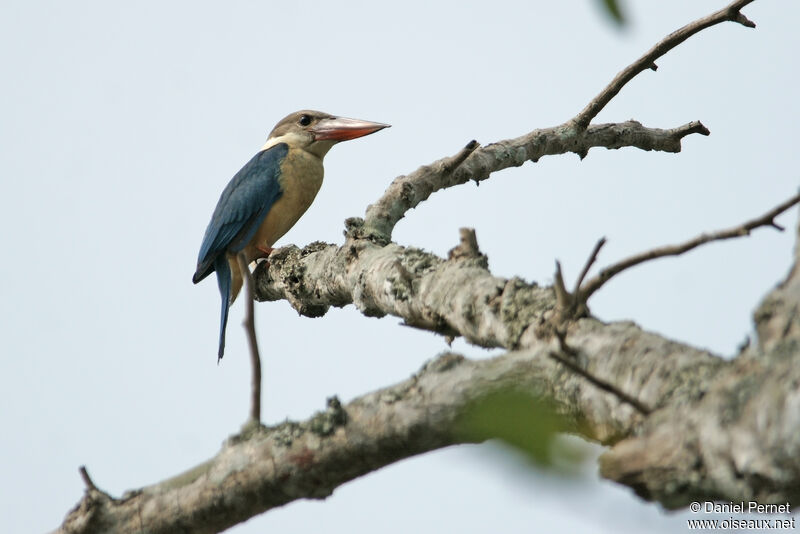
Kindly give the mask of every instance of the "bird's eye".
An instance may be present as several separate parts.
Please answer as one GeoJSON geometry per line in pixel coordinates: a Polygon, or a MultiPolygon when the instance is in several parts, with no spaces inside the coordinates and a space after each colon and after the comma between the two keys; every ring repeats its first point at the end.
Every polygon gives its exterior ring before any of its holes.
{"type": "Polygon", "coordinates": [[[308,126],[311,124],[312,120],[310,116],[303,114],[299,119],[298,123],[302,126],[308,126]]]}

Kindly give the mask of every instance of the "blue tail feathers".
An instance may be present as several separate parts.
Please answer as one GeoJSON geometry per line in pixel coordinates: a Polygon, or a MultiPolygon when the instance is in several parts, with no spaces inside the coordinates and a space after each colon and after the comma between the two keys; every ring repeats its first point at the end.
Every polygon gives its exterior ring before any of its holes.
{"type": "Polygon", "coordinates": [[[230,303],[231,277],[230,267],[225,254],[221,254],[214,262],[214,268],[216,272],[221,299],[221,309],[220,330],[218,356],[218,361],[222,359],[224,353],[226,328],[230,303]]]}

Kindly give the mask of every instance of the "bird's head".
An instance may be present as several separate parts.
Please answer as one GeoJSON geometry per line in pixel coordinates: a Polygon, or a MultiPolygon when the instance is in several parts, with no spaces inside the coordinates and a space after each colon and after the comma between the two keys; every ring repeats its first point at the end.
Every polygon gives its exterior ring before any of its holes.
{"type": "Polygon", "coordinates": [[[301,148],[322,158],[330,149],[333,145],[341,141],[353,139],[370,134],[390,126],[386,124],[334,116],[327,113],[310,110],[303,110],[288,115],[277,124],[270,134],[264,149],[280,142],[285,142],[292,147],[301,148]]]}

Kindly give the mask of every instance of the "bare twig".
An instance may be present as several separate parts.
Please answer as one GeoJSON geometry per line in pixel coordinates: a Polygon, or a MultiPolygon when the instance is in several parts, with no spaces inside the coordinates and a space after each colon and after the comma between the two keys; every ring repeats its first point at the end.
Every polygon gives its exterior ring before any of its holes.
{"type": "Polygon", "coordinates": [[[261,364],[254,323],[254,282],[245,257],[243,253],[238,253],[237,258],[242,277],[245,283],[246,303],[246,316],[243,324],[247,333],[250,351],[252,371],[251,394],[251,403],[249,421],[259,423],[261,419],[261,364]]]}
{"type": "Polygon", "coordinates": [[[560,261],[556,260],[555,265],[556,265],[556,269],[554,277],[554,285],[553,285],[556,297],[556,301],[558,308],[565,309],[569,307],[573,300],[572,295],[567,290],[564,281],[560,261]]]}
{"type": "Polygon", "coordinates": [[[556,299],[556,313],[549,321],[555,328],[555,333],[561,342],[562,350],[566,351],[566,346],[564,340],[566,323],[571,320],[588,315],[588,311],[585,300],[581,300],[579,294],[580,285],[595,261],[600,249],[605,242],[605,238],[601,238],[596,244],[590,256],[585,263],[572,292],[566,289],[560,261],[556,260],[556,267],[553,286],[556,299]]]}
{"type": "Polygon", "coordinates": [[[648,415],[653,411],[635,398],[620,390],[611,384],[594,376],[584,369],[574,361],[555,352],[548,352],[550,357],[557,361],[575,373],[579,375],[600,389],[612,394],[631,406],[644,415],[648,415]]]}
{"type": "Polygon", "coordinates": [[[459,245],[448,251],[448,260],[463,259],[483,259],[486,264],[486,257],[481,252],[478,246],[476,234],[475,230],[471,228],[459,228],[460,241],[459,245]]]}
{"type": "Polygon", "coordinates": [[[800,202],[800,194],[797,194],[774,208],[762,216],[735,227],[707,234],[702,234],[691,240],[681,244],[656,248],[623,260],[604,269],[595,277],[589,280],[578,292],[578,298],[585,302],[612,277],[633,266],[661,257],[680,255],[708,242],[717,241],[745,236],[749,235],[751,231],[757,228],[767,226],[782,230],[784,229],[774,221],[776,217],[800,202]]]}
{"type": "Polygon", "coordinates": [[[738,0],[718,11],[684,26],[670,34],[655,45],[645,54],[618,74],[572,121],[580,130],[585,129],[600,112],[619,92],[625,85],[637,75],[645,70],[657,70],[655,60],[661,57],[693,35],[705,29],[720,23],[728,21],[736,22],[750,28],[754,28],[755,24],[740,13],[740,10],[754,0],[738,0]]]}
{"type": "Polygon", "coordinates": [[[573,293],[577,294],[583,282],[591,267],[594,263],[600,250],[606,242],[606,238],[602,237],[595,245],[580,274],[574,286],[573,293]]]}
{"type": "Polygon", "coordinates": [[[624,402],[632,406],[644,415],[648,415],[653,411],[636,398],[624,392],[612,384],[593,375],[580,364],[580,353],[566,342],[567,334],[566,328],[557,328],[554,332],[559,344],[559,352],[549,351],[548,355],[562,364],[600,389],[614,395],[624,402]]]}
{"type": "Polygon", "coordinates": [[[85,466],[79,466],[79,472],[81,477],[85,485],[87,490],[99,491],[99,490],[90,477],[87,470],[85,466]]]}
{"type": "Polygon", "coordinates": [[[79,466],[79,473],[84,484],[86,488],[87,498],[95,499],[98,495],[102,495],[106,499],[110,501],[114,501],[114,499],[111,495],[97,487],[91,478],[85,466],[79,466]],[[89,497],[89,494],[95,494],[91,497],[89,497]]]}

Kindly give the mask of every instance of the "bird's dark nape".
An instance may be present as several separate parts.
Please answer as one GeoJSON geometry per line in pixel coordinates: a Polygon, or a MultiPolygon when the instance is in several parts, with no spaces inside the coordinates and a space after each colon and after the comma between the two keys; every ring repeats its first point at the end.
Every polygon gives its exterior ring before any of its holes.
{"type": "Polygon", "coordinates": [[[221,313],[218,357],[218,363],[224,355],[226,328],[230,303],[231,277],[231,273],[229,264],[225,255],[221,255],[214,261],[214,267],[217,273],[218,284],[221,298],[221,313]]]}

